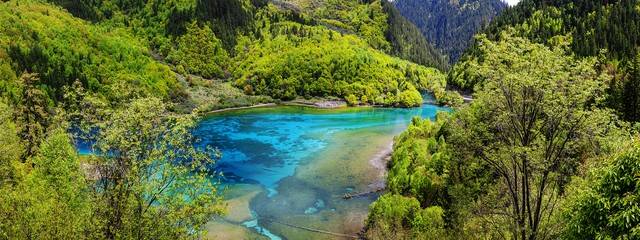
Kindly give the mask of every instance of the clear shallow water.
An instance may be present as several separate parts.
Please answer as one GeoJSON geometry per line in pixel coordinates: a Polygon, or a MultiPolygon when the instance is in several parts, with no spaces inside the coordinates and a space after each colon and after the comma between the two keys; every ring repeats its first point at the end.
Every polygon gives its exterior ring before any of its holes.
{"type": "Polygon", "coordinates": [[[376,188],[384,177],[379,169],[374,166],[372,159],[379,158],[389,150],[393,137],[405,129],[413,116],[434,118],[438,111],[448,111],[447,109],[426,104],[419,108],[408,109],[374,108],[353,108],[328,110],[289,106],[248,109],[210,115],[201,121],[194,134],[200,140],[199,147],[212,146],[221,150],[222,156],[215,168],[224,175],[222,182],[228,189],[227,196],[230,213],[223,219],[210,224],[209,230],[218,238],[259,237],[270,239],[334,239],[340,237],[310,232],[285,225],[290,224],[352,235],[358,232],[362,226],[369,204],[378,196],[372,195],[347,201],[341,198],[345,193],[366,191],[376,188]]]}

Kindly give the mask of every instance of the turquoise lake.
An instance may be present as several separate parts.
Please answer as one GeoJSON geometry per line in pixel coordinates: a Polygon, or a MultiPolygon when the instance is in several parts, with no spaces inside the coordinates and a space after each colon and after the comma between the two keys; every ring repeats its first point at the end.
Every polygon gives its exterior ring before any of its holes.
{"type": "Polygon", "coordinates": [[[221,239],[340,239],[340,236],[313,232],[294,227],[292,225],[349,235],[356,235],[363,226],[369,204],[377,198],[377,194],[369,194],[362,197],[346,200],[342,198],[345,194],[371,191],[384,186],[385,163],[384,159],[390,152],[394,136],[403,131],[414,116],[433,118],[438,111],[448,111],[448,109],[426,104],[419,108],[403,109],[365,107],[361,108],[321,109],[293,106],[284,106],[238,110],[209,115],[200,122],[193,134],[200,140],[199,147],[208,146],[217,148],[222,154],[216,165],[216,170],[223,174],[222,181],[228,206],[228,215],[208,224],[209,236],[221,239]]]}

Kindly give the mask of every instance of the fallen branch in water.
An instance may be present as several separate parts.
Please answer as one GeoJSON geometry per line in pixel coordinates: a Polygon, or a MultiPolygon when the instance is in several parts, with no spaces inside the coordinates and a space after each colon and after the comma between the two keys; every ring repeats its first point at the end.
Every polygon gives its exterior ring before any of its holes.
{"type": "Polygon", "coordinates": [[[342,198],[345,199],[350,199],[364,196],[370,194],[381,192],[385,190],[385,188],[377,188],[377,189],[365,192],[361,192],[352,194],[348,193],[345,193],[342,198]]]}
{"type": "Polygon", "coordinates": [[[276,223],[290,227],[304,230],[319,233],[336,236],[341,237],[356,239],[360,238],[356,235],[352,235],[340,233],[337,233],[323,230],[317,229],[301,226],[299,226],[292,224],[281,222],[273,219],[267,218],[260,218],[266,221],[276,223]]]}

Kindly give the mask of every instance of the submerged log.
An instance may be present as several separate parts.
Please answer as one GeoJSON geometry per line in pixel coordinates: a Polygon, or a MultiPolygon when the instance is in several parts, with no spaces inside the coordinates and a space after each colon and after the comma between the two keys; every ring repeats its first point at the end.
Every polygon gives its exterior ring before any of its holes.
{"type": "Polygon", "coordinates": [[[260,218],[266,221],[279,224],[290,227],[308,231],[313,232],[325,234],[335,236],[347,238],[358,239],[360,238],[356,235],[352,235],[341,233],[337,233],[324,230],[317,229],[301,226],[296,225],[278,221],[270,218],[260,218]]]}
{"type": "Polygon", "coordinates": [[[385,190],[385,188],[378,188],[373,190],[365,192],[359,192],[351,194],[352,193],[345,193],[342,198],[346,200],[349,199],[360,197],[375,193],[381,192],[385,190]]]}

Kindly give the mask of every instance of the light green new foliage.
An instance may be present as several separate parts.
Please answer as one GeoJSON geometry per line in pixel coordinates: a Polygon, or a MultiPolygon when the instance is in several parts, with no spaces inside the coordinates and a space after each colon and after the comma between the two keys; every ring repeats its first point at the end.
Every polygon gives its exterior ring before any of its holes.
{"type": "Polygon", "coordinates": [[[359,104],[358,99],[355,95],[351,94],[349,94],[349,95],[345,97],[345,99],[348,105],[351,106],[355,106],[359,104]]]}
{"type": "Polygon", "coordinates": [[[11,181],[15,173],[15,170],[13,166],[22,154],[23,148],[20,138],[18,136],[18,128],[12,120],[13,116],[13,109],[0,100],[0,188],[11,181]]]}
{"type": "Polygon", "coordinates": [[[591,157],[597,153],[589,141],[597,131],[589,123],[594,115],[589,109],[589,104],[597,102],[601,95],[605,80],[594,70],[595,60],[590,58],[578,60],[564,54],[561,48],[551,49],[539,44],[534,44],[523,38],[515,37],[506,32],[497,43],[483,38],[479,39],[479,46],[485,54],[482,61],[472,63],[476,74],[473,80],[485,82],[475,96],[475,100],[472,104],[478,111],[474,113],[480,121],[471,123],[456,120],[454,127],[476,131],[485,131],[492,133],[478,145],[461,142],[457,147],[473,153],[474,157],[483,161],[499,176],[500,184],[508,191],[504,200],[508,205],[508,209],[496,206],[494,217],[508,216],[509,224],[505,230],[515,239],[536,239],[544,234],[557,234],[557,230],[551,226],[548,217],[554,213],[555,208],[545,207],[557,204],[568,177],[574,174],[582,159],[591,157]]]}
{"type": "MultiPolygon", "coordinates": [[[[358,99],[373,100],[380,105],[412,107],[422,104],[422,98],[417,90],[433,92],[437,99],[442,100],[446,93],[444,75],[437,70],[392,57],[372,48],[359,38],[353,35],[346,35],[318,26],[310,26],[288,21],[272,22],[264,16],[262,25],[269,26],[270,31],[263,31],[264,40],[252,41],[244,39],[236,49],[238,54],[235,58],[237,64],[234,69],[235,85],[243,89],[249,94],[267,95],[277,99],[290,100],[299,97],[337,97],[346,98],[351,95],[358,99]]],[[[273,9],[266,9],[262,14],[275,14],[273,9]]]]}
{"type": "Polygon", "coordinates": [[[411,87],[410,88],[398,94],[398,101],[400,105],[400,106],[407,107],[416,107],[421,105],[423,100],[421,94],[415,88],[411,87]]]}
{"type": "MultiPolygon", "coordinates": [[[[452,239],[545,239],[558,237],[562,230],[553,216],[558,213],[568,180],[577,174],[582,162],[607,153],[612,148],[605,142],[616,137],[608,134],[619,134],[614,119],[608,111],[593,110],[593,106],[600,102],[606,80],[595,68],[597,62],[593,58],[577,59],[566,55],[561,48],[551,49],[507,33],[495,42],[479,37],[479,46],[484,54],[481,61],[471,61],[474,82],[481,82],[471,104],[459,109],[447,119],[439,119],[435,123],[417,119],[396,139],[387,180],[390,193],[414,199],[425,210],[432,206],[438,206],[444,209],[447,230],[443,234],[452,239]]],[[[416,223],[417,219],[411,211],[401,211],[401,199],[389,200],[381,198],[374,204],[367,223],[373,233],[406,232],[408,227],[393,223],[402,216],[413,220],[404,222],[416,223]]],[[[393,235],[375,235],[371,238],[388,239],[393,235]]],[[[424,232],[414,225],[410,229],[415,232],[424,232]]],[[[423,222],[430,223],[438,218],[429,217],[423,222]]]]}
{"type": "Polygon", "coordinates": [[[446,192],[447,172],[446,167],[449,156],[444,138],[437,138],[445,118],[442,114],[435,123],[427,119],[414,118],[408,129],[395,139],[393,155],[389,164],[390,168],[387,179],[389,193],[383,196],[372,204],[367,220],[366,237],[371,239],[444,239],[446,235],[444,219],[444,211],[441,206],[446,205],[446,192]]]}
{"type": "Polygon", "coordinates": [[[168,112],[161,100],[153,98],[133,100],[128,106],[111,111],[109,119],[99,126],[101,130],[95,150],[101,155],[94,160],[100,167],[100,174],[103,180],[98,183],[98,195],[103,206],[98,217],[105,222],[102,232],[106,238],[135,239],[179,239],[196,237],[202,232],[204,225],[214,216],[222,213],[223,209],[215,183],[210,180],[208,166],[213,164],[212,152],[201,152],[193,146],[193,138],[190,131],[195,126],[197,114],[182,116],[175,116],[168,112]]]}
{"type": "Polygon", "coordinates": [[[369,3],[363,3],[362,1],[348,0],[324,0],[320,8],[311,9],[313,15],[321,19],[320,21],[355,33],[364,39],[373,48],[387,52],[390,50],[391,46],[385,37],[385,33],[387,29],[387,14],[384,12],[380,1],[376,0],[369,3]]]}
{"type": "Polygon", "coordinates": [[[572,190],[573,196],[569,199],[568,207],[563,214],[567,227],[563,237],[567,239],[640,239],[640,146],[635,142],[632,147],[612,157],[604,167],[594,169],[586,179],[577,180],[576,188],[572,190]]]}
{"type": "MultiPolygon", "coordinates": [[[[70,85],[79,79],[89,91],[98,93],[109,98],[113,92],[109,91],[109,86],[118,83],[125,83],[131,88],[137,88],[153,96],[165,97],[181,88],[169,68],[153,60],[145,43],[135,38],[131,30],[122,28],[109,28],[76,18],[61,8],[38,1],[12,1],[0,3],[0,61],[10,63],[17,76],[25,71],[38,74],[42,86],[52,98],[60,97],[62,87],[70,85]]],[[[12,91],[10,83],[0,83],[0,87],[12,91]]]]}
{"type": "Polygon", "coordinates": [[[365,235],[367,239],[444,239],[444,221],[443,219],[444,213],[443,209],[437,206],[422,209],[419,202],[414,197],[406,197],[394,194],[385,194],[370,206],[370,212],[366,222],[366,230],[365,235]]]}
{"type": "Polygon", "coordinates": [[[229,60],[227,53],[224,49],[220,40],[216,37],[211,29],[207,25],[199,26],[197,22],[192,22],[187,28],[187,32],[178,38],[177,43],[177,48],[169,54],[167,59],[190,73],[200,75],[206,78],[222,77],[229,60]]]}
{"type": "Polygon", "coordinates": [[[15,187],[3,193],[1,200],[0,214],[4,219],[0,225],[1,236],[11,239],[81,239],[90,238],[92,225],[91,224],[92,204],[88,188],[81,170],[76,151],[67,133],[60,128],[51,132],[49,136],[41,143],[39,151],[32,159],[33,167],[24,178],[19,181],[15,187]]]}
{"type": "Polygon", "coordinates": [[[323,25],[328,26],[332,29],[336,29],[341,32],[357,35],[367,42],[370,46],[376,49],[387,52],[391,51],[391,45],[385,37],[386,32],[388,27],[387,22],[388,17],[383,8],[381,1],[377,0],[371,1],[349,0],[284,0],[292,3],[296,6],[301,8],[304,13],[308,14],[319,21],[323,25]]]}
{"type": "Polygon", "coordinates": [[[419,200],[422,206],[430,206],[443,204],[445,191],[445,184],[447,179],[446,166],[449,156],[447,146],[443,137],[438,136],[440,130],[444,122],[443,117],[439,117],[439,120],[434,122],[428,119],[423,120],[415,117],[408,129],[399,136],[395,138],[394,149],[390,163],[390,171],[387,179],[389,189],[392,193],[406,195],[414,197],[419,200]]]}

